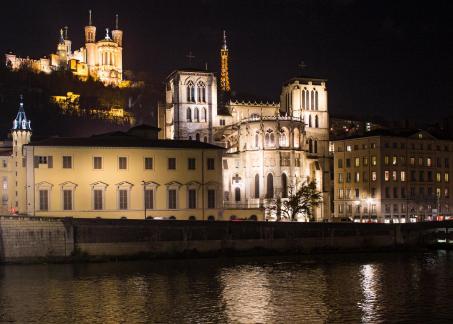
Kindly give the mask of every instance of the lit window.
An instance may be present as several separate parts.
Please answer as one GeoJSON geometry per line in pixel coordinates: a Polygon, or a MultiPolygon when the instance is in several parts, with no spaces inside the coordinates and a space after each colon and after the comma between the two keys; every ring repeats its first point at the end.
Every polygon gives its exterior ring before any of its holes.
{"type": "Polygon", "coordinates": [[[371,159],[371,164],[372,166],[376,166],[377,164],[377,160],[376,156],[372,156],[371,159]]]}
{"type": "Polygon", "coordinates": [[[389,181],[390,177],[390,172],[388,171],[384,171],[384,177],[385,181],[389,181]]]}
{"type": "Polygon", "coordinates": [[[392,158],[392,165],[397,165],[397,158],[398,157],[394,156],[392,158]]]}
{"type": "Polygon", "coordinates": [[[449,173],[447,172],[445,172],[444,176],[444,180],[447,184],[449,181],[449,173]]]}
{"type": "Polygon", "coordinates": [[[377,179],[377,174],[374,170],[372,173],[372,181],[376,181],[377,179]]]}
{"type": "Polygon", "coordinates": [[[426,166],[431,167],[432,165],[432,159],[431,158],[427,158],[426,161],[426,166]]]}
{"type": "Polygon", "coordinates": [[[356,172],[355,175],[355,182],[359,182],[360,180],[360,172],[356,172]]]}
{"type": "Polygon", "coordinates": [[[392,171],[392,179],[393,181],[397,181],[397,171],[392,171]]]}
{"type": "Polygon", "coordinates": [[[389,156],[385,156],[384,159],[384,164],[387,165],[389,164],[389,156]]]}
{"type": "Polygon", "coordinates": [[[347,147],[346,147],[348,152],[351,152],[352,150],[352,146],[351,145],[347,145],[347,147]]]}
{"type": "Polygon", "coordinates": [[[405,174],[406,176],[405,171],[401,171],[400,174],[400,178],[402,182],[406,181],[406,179],[405,174]]]}
{"type": "Polygon", "coordinates": [[[442,173],[438,172],[436,174],[436,182],[441,182],[441,174],[442,173]]]}
{"type": "Polygon", "coordinates": [[[355,159],[355,167],[359,167],[360,165],[360,159],[361,158],[357,157],[355,159]]]}
{"type": "Polygon", "coordinates": [[[410,157],[410,164],[411,166],[415,166],[415,158],[414,157],[410,157]]]}

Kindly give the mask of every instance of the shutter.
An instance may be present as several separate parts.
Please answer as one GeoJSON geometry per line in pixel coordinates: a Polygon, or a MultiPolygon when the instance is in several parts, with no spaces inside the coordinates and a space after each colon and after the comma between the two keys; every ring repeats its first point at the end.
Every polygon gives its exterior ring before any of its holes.
{"type": "Polygon", "coordinates": [[[52,156],[48,156],[47,160],[48,164],[48,168],[53,168],[53,158],[52,156]]]}
{"type": "Polygon", "coordinates": [[[39,157],[37,156],[32,157],[34,158],[33,161],[34,168],[38,168],[39,166],[39,157]]]}

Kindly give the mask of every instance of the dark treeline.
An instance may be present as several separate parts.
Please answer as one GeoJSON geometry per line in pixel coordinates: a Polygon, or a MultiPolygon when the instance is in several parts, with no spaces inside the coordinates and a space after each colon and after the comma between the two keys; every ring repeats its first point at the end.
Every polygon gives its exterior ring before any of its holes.
{"type": "Polygon", "coordinates": [[[122,107],[127,111],[135,115],[137,123],[156,124],[156,118],[157,102],[161,93],[160,85],[142,74],[140,76],[144,82],[144,86],[139,88],[124,88],[106,87],[102,83],[89,78],[85,83],[68,71],[57,71],[50,74],[36,73],[27,68],[23,68],[17,71],[12,71],[3,66],[0,70],[0,107],[1,111],[0,126],[0,135],[3,139],[8,133],[19,106],[19,95],[23,95],[26,114],[31,121],[34,134],[38,135],[79,136],[86,136],[97,133],[122,129],[127,129],[129,125],[122,125],[109,120],[105,120],[83,114],[79,116],[72,114],[63,114],[59,106],[52,102],[51,97],[55,95],[65,95],[70,91],[80,95],[79,103],[81,111],[93,108],[108,110],[112,107],[122,107]]]}

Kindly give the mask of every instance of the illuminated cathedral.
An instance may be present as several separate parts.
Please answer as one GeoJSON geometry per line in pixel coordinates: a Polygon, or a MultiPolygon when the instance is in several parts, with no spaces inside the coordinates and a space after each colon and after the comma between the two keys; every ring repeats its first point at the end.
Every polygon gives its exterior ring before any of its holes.
{"type": "MultiPolygon", "coordinates": [[[[166,79],[166,103],[159,107],[159,126],[162,130],[161,138],[202,141],[225,147],[222,164],[223,182],[223,197],[225,209],[244,209],[263,208],[270,211],[266,214],[266,219],[275,219],[276,215],[265,207],[274,202],[276,198],[286,199],[305,182],[315,180],[319,191],[322,192],[323,202],[314,212],[316,220],[320,220],[330,217],[330,196],[329,121],[326,80],[304,76],[292,78],[283,84],[279,103],[241,102],[228,99],[224,104],[220,98],[229,98],[230,84],[228,65],[228,51],[225,33],[220,53],[221,65],[219,91],[214,73],[205,70],[191,69],[183,69],[172,72],[166,79]]],[[[306,220],[301,214],[299,220],[306,220]]]]}
{"type": "Polygon", "coordinates": [[[107,85],[121,86],[123,78],[122,53],[123,48],[122,45],[123,31],[119,29],[118,20],[118,14],[115,18],[115,28],[110,32],[106,27],[104,39],[96,40],[96,28],[92,22],[92,14],[90,9],[88,24],[84,29],[85,33],[85,45],[77,50],[72,51],[72,43],[68,36],[68,28],[66,27],[60,30],[60,34],[56,52],[47,57],[36,59],[25,58],[19,57],[12,53],[6,54],[6,65],[11,69],[16,70],[24,66],[28,67],[37,72],[49,73],[59,70],[69,70],[81,79],[85,80],[89,77],[102,82],[107,85]]]}

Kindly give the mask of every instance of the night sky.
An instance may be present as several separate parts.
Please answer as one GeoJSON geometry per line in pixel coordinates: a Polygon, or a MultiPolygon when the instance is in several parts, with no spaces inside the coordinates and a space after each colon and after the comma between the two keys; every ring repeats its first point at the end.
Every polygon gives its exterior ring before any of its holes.
{"type": "Polygon", "coordinates": [[[87,23],[88,9],[93,9],[94,23],[98,29],[97,38],[105,36],[105,27],[114,27],[114,14],[119,13],[121,27],[124,31],[123,68],[138,71],[145,71],[155,80],[161,82],[173,69],[188,66],[187,52],[192,51],[195,56],[192,66],[202,68],[206,61],[210,70],[218,71],[222,28],[227,30],[231,60],[230,64],[232,87],[239,95],[279,100],[281,83],[293,76],[302,74],[323,77],[329,80],[329,108],[333,115],[367,117],[378,115],[391,119],[403,118],[432,119],[450,115],[453,106],[452,77],[453,21],[451,17],[453,1],[431,1],[421,4],[417,1],[356,1],[352,0],[274,1],[122,1],[17,1],[3,3],[0,13],[0,52],[13,51],[22,56],[40,57],[55,51],[60,27],[67,25],[74,49],[83,46],[83,26],[87,23]],[[298,66],[302,60],[308,66],[302,73],[298,66]]]}

